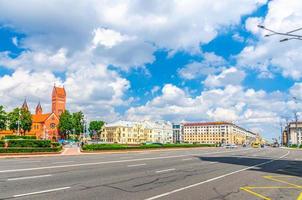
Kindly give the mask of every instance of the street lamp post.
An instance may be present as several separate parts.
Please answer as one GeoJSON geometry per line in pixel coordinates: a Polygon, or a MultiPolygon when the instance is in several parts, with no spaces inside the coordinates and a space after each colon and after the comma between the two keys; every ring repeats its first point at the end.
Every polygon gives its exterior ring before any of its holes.
{"type": "Polygon", "coordinates": [[[268,37],[276,35],[284,36],[286,37],[278,41],[283,42],[291,40],[302,40],[302,35],[294,34],[292,34],[298,31],[302,30],[302,28],[295,29],[287,32],[281,32],[275,31],[271,29],[267,28],[263,25],[258,25],[258,28],[268,31],[271,34],[266,34],[265,37],[268,37]]]}

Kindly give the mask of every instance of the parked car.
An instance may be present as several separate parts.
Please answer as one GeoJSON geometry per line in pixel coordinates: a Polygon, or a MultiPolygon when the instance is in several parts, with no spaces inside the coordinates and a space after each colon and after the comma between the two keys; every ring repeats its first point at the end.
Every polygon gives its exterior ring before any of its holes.
{"type": "Polygon", "coordinates": [[[231,149],[236,148],[238,147],[234,144],[226,144],[224,147],[228,149],[231,149]]]}

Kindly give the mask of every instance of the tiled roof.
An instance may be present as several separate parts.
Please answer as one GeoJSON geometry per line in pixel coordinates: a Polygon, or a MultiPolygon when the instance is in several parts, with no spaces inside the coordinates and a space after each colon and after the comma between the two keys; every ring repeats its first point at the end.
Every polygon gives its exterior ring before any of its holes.
{"type": "Polygon", "coordinates": [[[49,113],[45,114],[36,114],[32,115],[32,122],[35,123],[40,123],[46,121],[46,120],[51,114],[52,113],[49,113]]]}
{"type": "Polygon", "coordinates": [[[232,125],[232,123],[226,122],[220,121],[222,122],[197,122],[185,123],[182,125],[187,126],[200,126],[215,125],[225,125],[223,124],[228,125],[232,125]]]}

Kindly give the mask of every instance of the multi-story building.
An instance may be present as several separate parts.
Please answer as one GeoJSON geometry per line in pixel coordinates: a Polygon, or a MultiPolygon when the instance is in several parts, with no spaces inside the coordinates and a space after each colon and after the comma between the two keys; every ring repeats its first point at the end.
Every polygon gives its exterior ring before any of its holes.
{"type": "Polygon", "coordinates": [[[168,122],[153,122],[147,121],[139,122],[121,121],[117,121],[117,122],[106,124],[100,138],[104,142],[112,143],[131,144],[139,144],[147,142],[172,143],[172,134],[173,136],[172,125],[168,122]]]}
{"type": "Polygon", "coordinates": [[[192,143],[204,143],[213,144],[217,143],[226,144],[239,144],[250,143],[251,140],[257,136],[251,132],[244,129],[232,123],[226,122],[198,122],[194,123],[183,123],[183,142],[192,143]]]}
{"type": "Polygon", "coordinates": [[[182,141],[182,124],[172,124],[173,132],[173,143],[181,143],[182,141]]]}
{"type": "Polygon", "coordinates": [[[290,122],[283,133],[283,144],[288,145],[296,144],[297,145],[301,145],[302,143],[302,122],[290,122]]]}
{"type": "Polygon", "coordinates": [[[156,142],[165,144],[166,143],[173,143],[173,132],[172,125],[170,122],[162,121],[146,121],[142,122],[143,126],[148,130],[151,130],[151,133],[148,135],[150,136],[147,141],[148,142],[156,142]]]}

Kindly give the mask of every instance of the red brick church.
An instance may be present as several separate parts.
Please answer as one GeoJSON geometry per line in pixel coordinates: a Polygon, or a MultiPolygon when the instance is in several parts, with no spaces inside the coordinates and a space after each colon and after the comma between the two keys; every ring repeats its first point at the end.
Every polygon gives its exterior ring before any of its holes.
{"type": "MultiPolygon", "coordinates": [[[[52,95],[52,109],[50,113],[43,113],[43,110],[41,105],[39,101],[38,105],[37,105],[35,110],[35,114],[32,114],[32,127],[30,132],[26,133],[26,135],[32,135],[37,137],[37,139],[48,139],[55,140],[59,139],[59,132],[58,128],[60,115],[65,111],[66,105],[66,92],[64,86],[63,88],[54,86],[53,88],[52,95]]],[[[26,100],[25,100],[22,106],[23,109],[29,109],[26,100]]]]}

